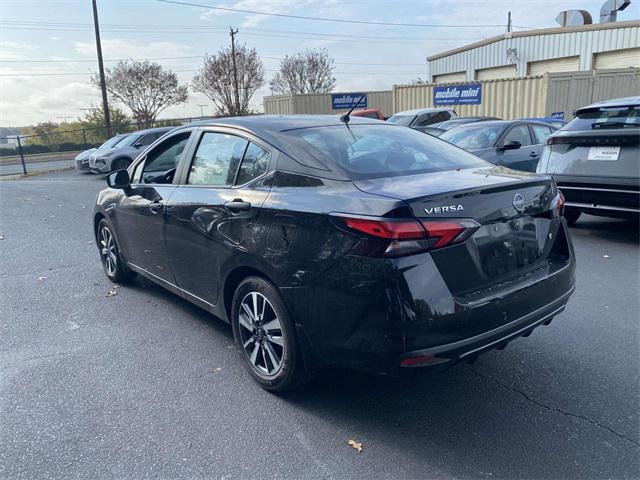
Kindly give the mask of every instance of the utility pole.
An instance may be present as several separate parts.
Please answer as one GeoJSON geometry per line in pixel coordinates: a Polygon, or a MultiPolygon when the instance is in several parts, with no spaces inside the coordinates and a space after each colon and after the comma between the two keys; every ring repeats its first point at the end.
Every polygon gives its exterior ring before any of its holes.
{"type": "Polygon", "coordinates": [[[203,109],[204,107],[208,107],[210,105],[204,104],[197,104],[198,107],[200,107],[201,113],[201,117],[204,117],[203,109]]]}
{"type": "Polygon", "coordinates": [[[509,11],[508,14],[507,31],[507,33],[510,33],[512,30],[512,24],[511,15],[511,11],[509,11]]]}
{"type": "Polygon", "coordinates": [[[232,52],[232,62],[233,70],[234,88],[235,110],[235,115],[240,115],[240,109],[239,92],[237,70],[236,62],[235,45],[235,36],[238,32],[238,28],[234,31],[232,27],[230,27],[230,31],[232,52]]]}
{"type": "Polygon", "coordinates": [[[97,7],[96,0],[92,0],[95,33],[98,62],[100,81],[100,86],[102,94],[103,110],[106,131],[107,133],[107,138],[111,138],[111,122],[107,94],[104,70],[99,27],[97,7]]]}

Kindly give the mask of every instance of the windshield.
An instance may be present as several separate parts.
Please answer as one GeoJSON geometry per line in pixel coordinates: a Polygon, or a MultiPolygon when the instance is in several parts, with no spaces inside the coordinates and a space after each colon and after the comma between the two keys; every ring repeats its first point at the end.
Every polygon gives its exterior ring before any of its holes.
{"type": "Polygon", "coordinates": [[[102,144],[99,148],[111,148],[115,146],[129,136],[125,135],[119,135],[113,137],[102,144]]]}
{"type": "Polygon", "coordinates": [[[118,149],[119,148],[130,146],[137,142],[141,137],[141,135],[137,134],[131,134],[126,137],[125,140],[121,141],[118,145],[118,149]]]}
{"type": "Polygon", "coordinates": [[[492,147],[506,126],[501,124],[499,125],[478,125],[460,126],[454,129],[449,130],[440,136],[440,138],[461,148],[470,150],[487,148],[492,147]]]}
{"type": "Polygon", "coordinates": [[[415,117],[415,115],[393,115],[386,121],[389,123],[405,126],[409,126],[415,117]]]}
{"type": "Polygon", "coordinates": [[[289,139],[291,145],[302,155],[310,155],[325,165],[337,164],[343,169],[349,172],[352,179],[360,179],[433,172],[463,168],[468,168],[487,165],[483,160],[426,134],[411,129],[382,124],[383,125],[364,125],[320,127],[292,130],[284,133],[289,139]]]}
{"type": "Polygon", "coordinates": [[[592,110],[581,113],[574,119],[564,126],[563,130],[582,131],[603,128],[635,128],[640,127],[640,106],[630,106],[628,107],[604,107],[596,110],[592,110]]]}

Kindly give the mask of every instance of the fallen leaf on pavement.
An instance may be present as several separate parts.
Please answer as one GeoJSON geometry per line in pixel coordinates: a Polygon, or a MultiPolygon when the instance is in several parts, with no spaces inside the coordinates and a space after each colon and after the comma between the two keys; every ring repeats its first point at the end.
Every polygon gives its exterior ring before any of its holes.
{"type": "Polygon", "coordinates": [[[111,297],[117,295],[117,290],[119,286],[117,285],[113,287],[107,292],[106,297],[111,297]]]}
{"type": "Polygon", "coordinates": [[[221,371],[223,369],[219,367],[215,368],[214,369],[214,373],[217,373],[221,371]]]}
{"type": "Polygon", "coordinates": [[[356,442],[355,440],[349,439],[348,441],[347,439],[347,444],[351,447],[356,450],[360,453],[364,450],[363,449],[362,443],[356,442]]]}
{"type": "Polygon", "coordinates": [[[0,235],[0,240],[4,240],[6,238],[2,235],[0,235]]]}
{"type": "Polygon", "coordinates": [[[603,258],[607,259],[611,257],[610,256],[605,254],[604,256],[603,254],[603,258]]]}
{"type": "Polygon", "coordinates": [[[47,279],[47,277],[45,276],[41,276],[37,277],[37,280],[39,281],[43,281],[47,279]]]}

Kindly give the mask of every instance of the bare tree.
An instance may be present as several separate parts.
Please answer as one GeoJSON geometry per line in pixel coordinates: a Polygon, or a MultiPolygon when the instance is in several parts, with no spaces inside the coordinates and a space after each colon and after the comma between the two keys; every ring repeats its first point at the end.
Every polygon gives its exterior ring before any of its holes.
{"type": "MultiPolygon", "coordinates": [[[[115,66],[106,70],[106,87],[113,98],[122,103],[130,109],[136,122],[146,125],[152,124],[160,113],[170,106],[186,102],[188,98],[188,87],[179,85],[177,75],[173,72],[164,70],[160,64],[147,61],[131,61],[119,61],[115,66]]],[[[95,74],[91,82],[96,86],[100,86],[99,79],[95,74]]]]}
{"type": "Polygon", "coordinates": [[[285,56],[281,61],[280,70],[273,78],[270,83],[270,87],[274,93],[285,94],[325,93],[330,91],[335,87],[336,81],[333,75],[334,62],[325,49],[301,51],[292,56],[285,56]]]}
{"type": "Polygon", "coordinates": [[[264,68],[255,49],[248,49],[245,45],[235,46],[236,64],[238,79],[240,111],[238,111],[235,104],[233,73],[233,59],[230,47],[219,50],[217,54],[210,56],[205,56],[203,66],[193,79],[192,88],[196,91],[202,93],[212,100],[220,115],[244,115],[249,113],[249,103],[252,97],[259,88],[264,85],[264,68]]]}

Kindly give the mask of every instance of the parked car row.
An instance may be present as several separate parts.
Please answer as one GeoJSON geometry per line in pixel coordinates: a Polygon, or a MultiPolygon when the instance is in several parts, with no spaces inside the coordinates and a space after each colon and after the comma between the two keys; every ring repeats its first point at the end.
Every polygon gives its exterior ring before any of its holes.
{"type": "Polygon", "coordinates": [[[161,127],[143,130],[127,134],[117,134],[99,147],[87,150],[79,154],[75,159],[77,169],[81,171],[97,173],[107,173],[115,170],[126,169],[139,154],[139,152],[150,144],[175,127],[161,127]]]}

